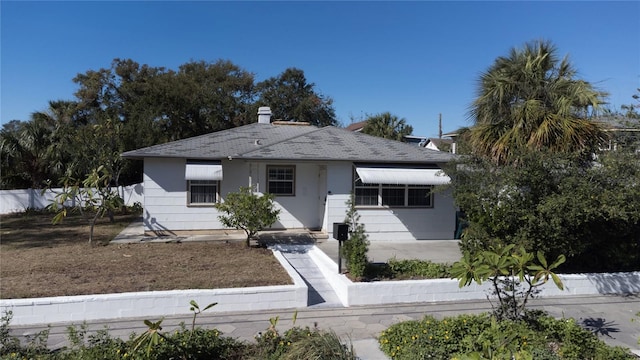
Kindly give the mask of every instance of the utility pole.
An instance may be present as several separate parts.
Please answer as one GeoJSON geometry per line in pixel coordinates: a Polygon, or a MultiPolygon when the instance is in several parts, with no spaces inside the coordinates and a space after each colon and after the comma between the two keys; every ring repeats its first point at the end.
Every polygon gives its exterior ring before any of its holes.
{"type": "Polygon", "coordinates": [[[439,113],[439,137],[441,140],[443,132],[442,131],[442,115],[443,114],[439,113]]]}

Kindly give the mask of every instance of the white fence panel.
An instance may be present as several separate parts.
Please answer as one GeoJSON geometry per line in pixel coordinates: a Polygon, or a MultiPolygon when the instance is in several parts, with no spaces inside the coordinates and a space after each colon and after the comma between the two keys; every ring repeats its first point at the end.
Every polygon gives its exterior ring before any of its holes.
{"type": "MultiPolygon", "coordinates": [[[[54,201],[56,194],[61,193],[61,188],[48,189],[44,193],[39,189],[0,190],[0,214],[6,214],[22,212],[28,209],[43,209],[54,201]]],[[[144,200],[143,191],[143,185],[140,183],[134,185],[117,187],[117,192],[123,199],[126,205],[130,206],[137,202],[143,204],[144,200]]],[[[64,205],[71,206],[75,205],[75,200],[69,201],[64,205]]]]}

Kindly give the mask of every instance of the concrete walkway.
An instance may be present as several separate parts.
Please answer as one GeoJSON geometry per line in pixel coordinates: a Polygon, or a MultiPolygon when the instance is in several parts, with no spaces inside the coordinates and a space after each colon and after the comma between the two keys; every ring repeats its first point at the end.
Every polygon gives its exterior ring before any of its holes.
{"type": "Polygon", "coordinates": [[[287,248],[280,250],[285,258],[299,274],[305,282],[308,288],[308,306],[317,308],[328,307],[342,307],[340,300],[327,280],[322,275],[317,266],[307,253],[308,249],[302,252],[292,251],[287,248]]]}

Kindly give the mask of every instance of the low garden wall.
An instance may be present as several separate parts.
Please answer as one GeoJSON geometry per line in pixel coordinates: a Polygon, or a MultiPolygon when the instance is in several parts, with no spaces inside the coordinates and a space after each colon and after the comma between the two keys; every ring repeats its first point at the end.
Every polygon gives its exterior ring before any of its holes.
{"type": "MultiPolygon", "coordinates": [[[[474,283],[459,289],[458,280],[448,279],[413,280],[353,283],[345,275],[339,274],[337,264],[317,247],[313,247],[308,253],[328,280],[344,306],[373,305],[393,303],[435,302],[486,299],[488,292],[492,290],[489,283],[478,285],[474,283]]],[[[640,272],[623,273],[583,274],[559,275],[565,287],[564,291],[557,288],[551,281],[541,287],[541,292],[536,296],[543,297],[552,297],[567,295],[595,295],[640,293],[640,272]]]]}
{"type": "MultiPolygon", "coordinates": [[[[61,322],[81,322],[87,320],[113,319],[130,317],[183,315],[190,314],[189,301],[194,300],[203,307],[212,302],[219,304],[208,311],[217,312],[304,308],[308,302],[308,288],[304,281],[278,250],[273,253],[293,280],[293,285],[204,290],[179,290],[40,298],[0,300],[0,312],[11,310],[13,314],[12,325],[43,324],[61,322]]],[[[399,303],[437,302],[485,299],[490,288],[487,283],[459,288],[457,280],[444,279],[391,281],[360,283],[351,282],[344,274],[338,274],[338,265],[318,247],[314,246],[307,252],[336,293],[343,306],[372,305],[399,303]]],[[[595,295],[640,293],[640,272],[625,273],[583,274],[560,275],[565,287],[563,292],[550,283],[542,287],[539,297],[554,297],[566,295],[595,295]]]]}
{"type": "Polygon", "coordinates": [[[157,317],[162,316],[190,314],[189,301],[194,300],[203,307],[213,302],[219,303],[206,312],[223,312],[299,308],[307,306],[308,290],[304,281],[283,256],[280,252],[274,251],[274,255],[289,274],[294,284],[290,285],[204,290],[183,290],[139,292],[112,294],[0,300],[0,312],[13,311],[12,325],[46,324],[60,322],[74,322],[79,323],[83,321],[132,317],[152,316],[157,317]]]}

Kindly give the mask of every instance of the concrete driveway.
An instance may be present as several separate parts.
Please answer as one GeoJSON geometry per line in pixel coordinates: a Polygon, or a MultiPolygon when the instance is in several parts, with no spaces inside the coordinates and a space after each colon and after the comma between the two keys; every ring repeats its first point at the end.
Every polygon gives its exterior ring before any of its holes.
{"type": "MultiPolygon", "coordinates": [[[[372,241],[369,245],[368,257],[371,262],[385,262],[389,259],[393,258],[400,259],[411,259],[428,260],[438,263],[447,263],[451,264],[460,259],[462,255],[458,246],[459,240],[423,240],[421,241],[372,241]]],[[[338,259],[338,241],[331,239],[320,239],[315,243],[318,247],[337,263],[338,259]]]]}
{"type": "MultiPolygon", "coordinates": [[[[461,255],[458,244],[459,240],[422,240],[420,241],[382,241],[370,242],[368,254],[369,260],[373,262],[385,262],[390,258],[428,260],[439,263],[452,263],[460,259],[461,255]]],[[[219,231],[209,234],[196,234],[181,236],[144,236],[144,231],[142,219],[131,224],[112,240],[113,243],[165,242],[174,241],[244,241],[245,236],[243,232],[234,230],[219,231]]],[[[299,244],[315,244],[324,252],[337,263],[338,259],[338,241],[327,237],[325,233],[303,231],[299,230],[289,231],[265,231],[260,233],[261,241],[266,243],[299,244]]]]}

